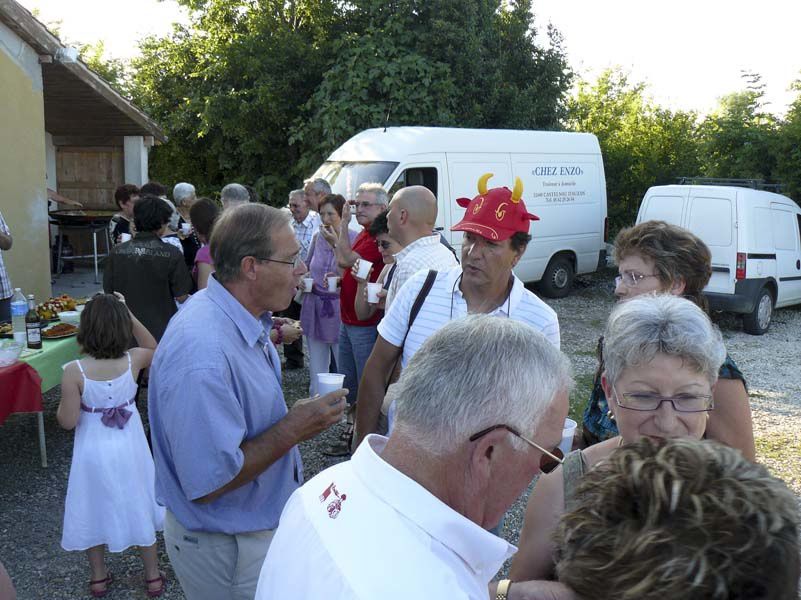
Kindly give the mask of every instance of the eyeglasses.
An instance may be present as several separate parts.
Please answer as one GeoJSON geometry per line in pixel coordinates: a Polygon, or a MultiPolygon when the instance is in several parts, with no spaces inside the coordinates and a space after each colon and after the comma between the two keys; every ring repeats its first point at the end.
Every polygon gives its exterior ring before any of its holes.
{"type": "Polygon", "coordinates": [[[487,428],[471,436],[468,441],[473,442],[493,431],[499,429],[504,429],[521,439],[536,449],[543,453],[543,455],[540,460],[540,470],[544,473],[549,473],[564,462],[563,459],[564,455],[558,447],[549,451],[526,437],[510,426],[503,424],[500,424],[487,428]]]}
{"type": "Polygon", "coordinates": [[[382,205],[383,207],[383,203],[373,202],[368,202],[364,201],[358,202],[354,201],[350,203],[352,204],[351,205],[357,208],[361,208],[363,209],[371,207],[369,206],[382,205]]]}
{"type": "Polygon", "coordinates": [[[383,240],[385,241],[376,241],[377,246],[382,249],[386,250],[389,249],[392,243],[389,241],[383,240]]]}
{"type": "Polygon", "coordinates": [[[673,397],[663,397],[657,394],[644,392],[619,394],[613,386],[616,403],[622,408],[638,411],[657,411],[663,402],[670,402],[675,411],[684,413],[707,412],[715,409],[712,395],[680,394],[673,397]]]}
{"type": "Polygon", "coordinates": [[[254,256],[255,259],[261,261],[274,262],[283,264],[292,265],[293,269],[294,270],[298,269],[303,262],[301,255],[297,254],[294,259],[289,261],[287,260],[273,259],[272,258],[258,257],[254,256]]]}
{"type": "Polygon", "coordinates": [[[616,286],[619,286],[621,282],[630,288],[637,287],[642,280],[653,277],[658,277],[658,275],[654,274],[645,275],[635,271],[623,271],[615,279],[616,286]]]}

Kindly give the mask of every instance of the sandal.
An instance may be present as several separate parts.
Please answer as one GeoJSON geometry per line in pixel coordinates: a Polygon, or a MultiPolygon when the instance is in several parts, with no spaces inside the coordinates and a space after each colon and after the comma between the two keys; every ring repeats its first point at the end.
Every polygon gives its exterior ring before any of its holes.
{"type": "Polygon", "coordinates": [[[107,576],[105,578],[97,580],[89,580],[90,595],[95,598],[100,598],[105,597],[108,593],[108,587],[113,581],[113,575],[109,572],[107,572],[107,576]],[[94,585],[99,585],[104,583],[104,588],[101,590],[96,590],[91,587],[94,585]]]}
{"type": "Polygon", "coordinates": [[[147,596],[151,598],[161,597],[165,591],[166,584],[167,580],[166,575],[162,572],[160,572],[159,576],[155,578],[151,579],[145,579],[146,589],[147,596]],[[161,586],[156,590],[151,590],[149,586],[153,583],[161,581],[161,586]]]}
{"type": "Polygon", "coordinates": [[[322,454],[332,457],[344,457],[350,455],[350,445],[348,441],[342,440],[338,440],[328,446],[322,450],[322,454]]]}

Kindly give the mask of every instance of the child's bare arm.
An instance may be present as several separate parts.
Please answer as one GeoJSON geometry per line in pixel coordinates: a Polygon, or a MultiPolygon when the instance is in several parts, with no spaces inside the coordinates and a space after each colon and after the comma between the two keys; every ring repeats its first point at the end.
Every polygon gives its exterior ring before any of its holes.
{"type": "Polygon", "coordinates": [[[80,383],[81,379],[80,372],[76,365],[72,364],[66,367],[62,376],[61,389],[61,399],[57,411],[57,420],[61,427],[67,430],[71,430],[75,428],[79,419],[80,413],[81,396],[80,383]]]}

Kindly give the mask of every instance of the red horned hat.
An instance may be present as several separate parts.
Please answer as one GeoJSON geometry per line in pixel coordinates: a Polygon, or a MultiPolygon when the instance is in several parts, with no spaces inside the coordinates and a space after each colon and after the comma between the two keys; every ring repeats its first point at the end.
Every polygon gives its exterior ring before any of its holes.
{"type": "Polygon", "coordinates": [[[486,173],[478,179],[478,189],[479,195],[472,199],[466,198],[458,198],[455,202],[466,209],[463,219],[451,228],[452,231],[467,231],[494,241],[506,240],[516,233],[529,233],[530,221],[540,218],[528,212],[522,199],[523,185],[519,177],[515,177],[515,184],[513,192],[506,187],[493,188],[487,191],[487,182],[494,174],[486,173]]]}

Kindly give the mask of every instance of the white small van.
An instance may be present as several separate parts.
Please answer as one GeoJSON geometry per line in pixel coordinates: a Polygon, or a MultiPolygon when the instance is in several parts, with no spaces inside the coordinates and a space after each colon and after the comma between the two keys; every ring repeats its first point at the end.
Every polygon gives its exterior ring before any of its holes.
{"type": "Polygon", "coordinates": [[[410,185],[424,185],[437,196],[439,204],[437,228],[459,252],[463,234],[449,231],[461,218],[465,210],[454,201],[460,197],[473,198],[477,193],[477,181],[483,173],[494,173],[488,187],[513,187],[515,175],[525,184],[523,198],[529,211],[542,219],[531,223],[533,240],[514,272],[525,282],[539,282],[540,290],[549,297],[563,297],[569,292],[575,274],[594,272],[605,264],[607,207],[604,171],[599,143],[594,135],[581,133],[418,127],[392,127],[366,130],[351,138],[330,155],[313,176],[325,178],[334,191],[350,199],[359,185],[366,182],[381,182],[391,195],[399,188],[410,185]]]}
{"type": "MultiPolygon", "coordinates": [[[[774,308],[801,303],[801,209],[794,201],[782,195],[758,189],[728,185],[667,185],[648,188],[640,207],[636,223],[652,220],[663,220],[686,228],[703,240],[710,249],[712,256],[712,276],[704,292],[713,310],[723,310],[743,314],[743,328],[748,334],[763,335],[769,328],[774,308]]],[[[757,186],[756,181],[747,184],[757,186]]]]}

